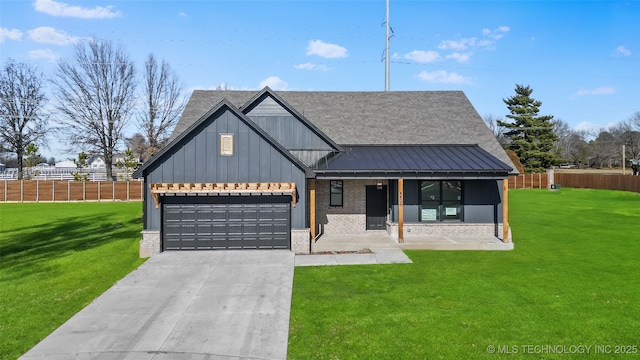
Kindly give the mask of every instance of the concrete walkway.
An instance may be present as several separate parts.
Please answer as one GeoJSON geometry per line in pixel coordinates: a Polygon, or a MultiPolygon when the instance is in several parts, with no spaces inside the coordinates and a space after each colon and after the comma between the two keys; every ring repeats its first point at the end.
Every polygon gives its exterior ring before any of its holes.
{"type": "Polygon", "coordinates": [[[76,359],[186,360],[223,359],[286,359],[294,262],[294,255],[291,251],[225,251],[165,252],[153,257],[107,291],[20,358],[24,360],[43,359],[53,360],[76,359]]]}
{"type": "Polygon", "coordinates": [[[482,251],[493,250],[514,250],[514,242],[503,243],[499,238],[492,236],[460,236],[456,237],[452,236],[406,236],[403,243],[399,243],[388,235],[386,231],[367,231],[366,233],[354,234],[325,234],[319,237],[316,242],[312,244],[312,253],[355,251],[369,250],[375,253],[384,250],[384,251],[396,249],[413,250],[445,250],[449,251],[466,250],[478,250],[482,251]]]}
{"type": "Polygon", "coordinates": [[[412,263],[412,261],[406,256],[402,250],[398,249],[378,249],[370,253],[333,254],[329,253],[325,254],[296,255],[295,260],[295,266],[320,266],[343,265],[387,264],[404,263],[412,263]]]}
{"type": "Polygon", "coordinates": [[[429,237],[420,237],[406,238],[403,243],[398,245],[401,249],[410,250],[466,250],[489,251],[501,251],[514,249],[514,243],[510,242],[504,243],[498,238],[494,236],[456,237],[452,236],[433,236],[429,237]]]}

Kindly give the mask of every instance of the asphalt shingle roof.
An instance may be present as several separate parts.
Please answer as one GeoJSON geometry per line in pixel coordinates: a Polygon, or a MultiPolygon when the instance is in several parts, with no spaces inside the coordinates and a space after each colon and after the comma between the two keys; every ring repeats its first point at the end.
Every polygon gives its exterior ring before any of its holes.
{"type": "MultiPolygon", "coordinates": [[[[275,93],[338,144],[371,145],[393,145],[414,144],[421,145],[438,144],[443,145],[476,144],[510,167],[515,168],[511,161],[462,91],[412,91],[364,92],[276,91],[275,93]]],[[[259,92],[255,91],[243,91],[195,90],[192,95],[179,122],[175,128],[172,139],[185,130],[195,121],[225,98],[235,106],[242,107],[259,92]]]]}

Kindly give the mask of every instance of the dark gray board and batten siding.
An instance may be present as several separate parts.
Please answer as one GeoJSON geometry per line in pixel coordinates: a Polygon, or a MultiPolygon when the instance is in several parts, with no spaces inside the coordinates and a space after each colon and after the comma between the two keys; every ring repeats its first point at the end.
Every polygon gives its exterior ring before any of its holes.
{"type": "Polygon", "coordinates": [[[248,111],[246,115],[272,137],[299,159],[307,165],[312,166],[319,160],[336,151],[335,147],[326,141],[310,126],[296,117],[271,97],[266,96],[248,111]]]}
{"type": "Polygon", "coordinates": [[[263,182],[294,182],[299,193],[297,207],[291,209],[291,222],[293,230],[306,228],[305,207],[306,180],[305,172],[293,163],[266,139],[247,125],[233,112],[226,110],[212,115],[189,133],[176,144],[171,145],[169,152],[161,154],[162,158],[146,170],[145,230],[161,230],[161,209],[156,209],[150,195],[149,183],[263,182]],[[234,134],[233,147],[233,156],[220,155],[220,134],[234,134]]]}

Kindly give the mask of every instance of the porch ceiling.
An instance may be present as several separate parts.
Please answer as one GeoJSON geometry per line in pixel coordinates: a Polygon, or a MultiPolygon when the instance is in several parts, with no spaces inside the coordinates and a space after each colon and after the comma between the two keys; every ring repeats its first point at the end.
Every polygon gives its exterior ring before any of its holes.
{"type": "Polygon", "coordinates": [[[404,176],[423,176],[448,178],[452,176],[485,178],[490,177],[504,178],[513,169],[477,145],[343,145],[343,151],[330,158],[321,160],[313,169],[319,177],[327,177],[339,175],[350,175],[356,177],[375,175],[379,177],[392,177],[391,175],[404,176]]]}

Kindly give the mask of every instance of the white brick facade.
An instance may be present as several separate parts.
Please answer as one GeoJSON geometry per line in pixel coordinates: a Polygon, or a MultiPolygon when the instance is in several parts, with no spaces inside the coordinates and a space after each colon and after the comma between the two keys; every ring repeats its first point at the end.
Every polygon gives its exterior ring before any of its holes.
{"type": "Polygon", "coordinates": [[[297,254],[310,254],[310,229],[291,229],[291,250],[297,254]]]}
{"type": "MultiPolygon", "coordinates": [[[[502,224],[463,223],[449,223],[445,222],[439,223],[429,223],[405,223],[403,226],[403,235],[405,239],[421,237],[441,237],[445,236],[456,237],[473,237],[496,236],[503,239],[502,224]]],[[[391,238],[398,241],[398,224],[387,222],[387,232],[391,238]]],[[[509,230],[509,241],[511,241],[511,233],[509,230]]]]}
{"type": "Polygon", "coordinates": [[[140,242],[140,258],[146,258],[160,253],[161,242],[160,241],[160,231],[143,230],[141,233],[142,234],[142,238],[140,242]]]}

